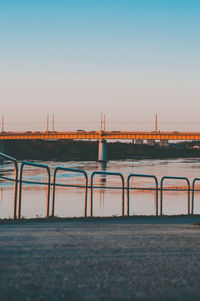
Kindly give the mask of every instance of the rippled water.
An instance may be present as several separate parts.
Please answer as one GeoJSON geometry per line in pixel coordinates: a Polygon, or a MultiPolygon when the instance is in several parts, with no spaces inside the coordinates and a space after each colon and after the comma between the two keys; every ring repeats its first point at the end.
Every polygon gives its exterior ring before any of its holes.
{"type": "MultiPolygon", "coordinates": [[[[192,182],[194,178],[199,177],[200,171],[200,160],[196,158],[187,158],[189,159],[145,160],[135,160],[109,161],[105,169],[97,162],[91,162],[82,161],[76,162],[72,161],[68,162],[55,162],[51,161],[38,163],[49,164],[52,176],[54,170],[57,166],[73,168],[85,170],[90,178],[91,173],[97,170],[105,170],[111,172],[118,172],[123,173],[126,187],[127,178],[130,173],[155,175],[160,183],[162,176],[168,176],[187,177],[192,182]]],[[[85,189],[72,187],[57,187],[55,195],[55,215],[62,217],[84,216],[84,201],[85,189]]],[[[22,193],[22,207],[21,216],[26,218],[35,217],[43,217],[46,213],[46,185],[23,184],[22,193]]],[[[93,216],[106,216],[121,215],[122,207],[122,195],[121,190],[117,189],[95,188],[93,202],[93,216]]],[[[130,195],[130,215],[155,215],[156,205],[155,191],[145,190],[131,190],[130,195]]],[[[163,213],[168,215],[175,214],[187,214],[187,192],[165,191],[163,199],[163,213]]],[[[13,183],[0,179],[0,218],[12,217],[13,211],[13,183]]],[[[58,171],[56,183],[84,185],[85,181],[83,175],[77,173],[73,173],[58,171]]],[[[40,168],[35,168],[25,165],[24,170],[23,179],[28,180],[45,182],[47,178],[45,171],[40,168]]],[[[120,177],[116,176],[104,176],[96,175],[94,178],[94,185],[104,187],[121,187],[122,183],[120,177]]],[[[154,187],[155,183],[153,179],[141,178],[133,178],[131,181],[131,187],[146,188],[154,187]]],[[[12,164],[5,162],[1,162],[0,171],[1,176],[13,177],[14,173],[12,164]]],[[[169,188],[179,187],[182,189],[187,188],[186,182],[178,180],[165,180],[165,186],[169,188]]],[[[200,194],[196,191],[195,200],[194,213],[200,214],[200,194]]],[[[88,189],[88,199],[87,214],[90,215],[90,189],[88,189]]],[[[126,190],[125,192],[125,213],[126,211],[126,190]]],[[[51,195],[50,204],[52,197],[52,191],[51,195]]],[[[196,187],[199,187],[199,182],[196,187]]]]}

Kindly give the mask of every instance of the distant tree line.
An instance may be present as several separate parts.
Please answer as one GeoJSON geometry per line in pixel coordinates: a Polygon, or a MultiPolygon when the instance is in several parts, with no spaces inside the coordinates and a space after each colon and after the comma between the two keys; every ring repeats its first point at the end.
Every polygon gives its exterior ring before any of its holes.
{"type": "MultiPolygon", "coordinates": [[[[74,141],[66,140],[48,141],[38,140],[34,141],[28,140],[7,141],[5,144],[5,152],[10,155],[15,157],[20,160],[28,159],[37,160],[60,160],[64,161],[73,160],[97,160],[98,156],[98,141],[74,141]]],[[[169,145],[168,147],[160,147],[155,145],[124,143],[119,142],[111,143],[107,142],[107,154],[108,160],[151,158],[167,158],[190,157],[200,157],[200,150],[192,147],[193,143],[183,143],[169,145]]]]}

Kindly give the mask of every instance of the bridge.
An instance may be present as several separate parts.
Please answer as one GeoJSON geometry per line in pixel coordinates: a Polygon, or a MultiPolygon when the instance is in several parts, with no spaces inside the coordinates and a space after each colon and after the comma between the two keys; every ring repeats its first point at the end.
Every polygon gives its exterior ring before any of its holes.
{"type": "Polygon", "coordinates": [[[191,140],[200,140],[200,132],[176,132],[178,131],[170,132],[165,132],[155,131],[149,132],[145,131],[65,131],[59,132],[55,131],[35,132],[27,131],[29,132],[0,132],[0,141],[7,140],[47,140],[54,139],[56,140],[60,139],[69,140],[76,140],[74,139],[83,140],[100,140],[104,139],[109,140],[131,140],[135,139],[148,140],[186,140],[184,141],[191,140]]]}
{"type": "Polygon", "coordinates": [[[30,131],[24,132],[0,132],[0,151],[3,151],[4,147],[3,142],[10,140],[61,140],[59,139],[68,140],[99,140],[99,161],[106,161],[106,141],[109,140],[139,140],[137,141],[146,140],[150,143],[158,139],[161,143],[170,140],[174,141],[179,140],[185,141],[200,140],[200,132],[179,132],[175,131],[171,132],[151,131],[152,132],[142,131],[89,131],[79,130],[77,131],[65,131],[61,132],[53,131],[48,131],[42,132],[38,131],[34,132],[30,131]]]}

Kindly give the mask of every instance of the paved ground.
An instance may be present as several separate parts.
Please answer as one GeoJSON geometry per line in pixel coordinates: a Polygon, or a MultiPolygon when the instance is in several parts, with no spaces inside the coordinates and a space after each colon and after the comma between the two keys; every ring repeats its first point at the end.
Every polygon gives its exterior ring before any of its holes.
{"type": "Polygon", "coordinates": [[[71,220],[46,222],[32,221],[14,224],[0,224],[0,301],[53,300],[116,300],[156,300],[163,301],[178,300],[182,301],[191,300],[200,300],[200,227],[192,225],[194,221],[200,221],[200,217],[194,218],[176,217],[178,218],[141,218],[117,219],[71,220]]]}

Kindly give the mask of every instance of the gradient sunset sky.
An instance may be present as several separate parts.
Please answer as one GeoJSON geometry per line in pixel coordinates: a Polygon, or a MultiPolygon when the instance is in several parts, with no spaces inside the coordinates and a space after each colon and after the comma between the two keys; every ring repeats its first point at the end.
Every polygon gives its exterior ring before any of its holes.
{"type": "Polygon", "coordinates": [[[56,130],[90,129],[94,130],[98,129],[97,123],[100,119],[100,112],[106,113],[108,123],[106,129],[115,130],[154,130],[154,117],[157,112],[160,130],[191,130],[200,131],[200,0],[75,0],[71,1],[63,0],[33,0],[0,0],[0,99],[1,107],[0,114],[5,116],[6,124],[6,130],[45,130],[46,113],[55,114],[56,130]]]}

